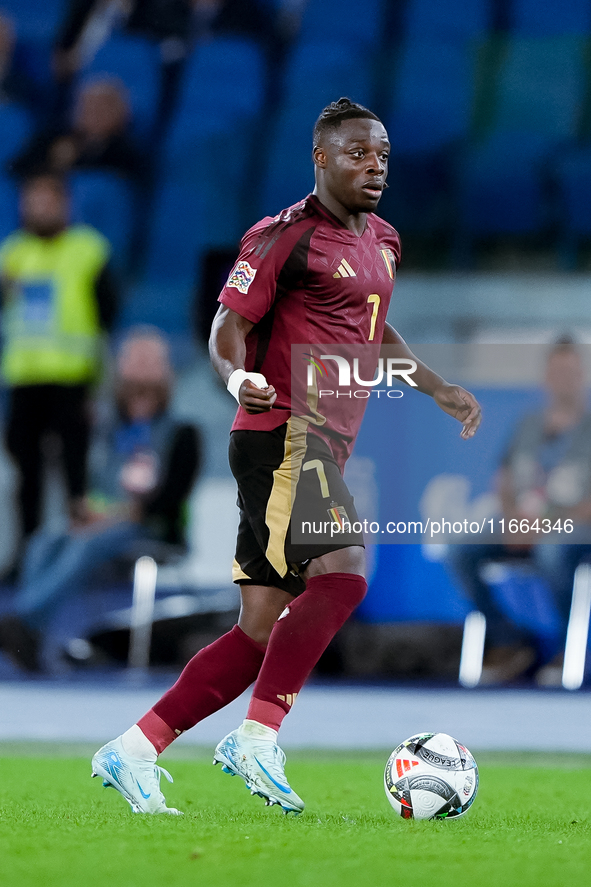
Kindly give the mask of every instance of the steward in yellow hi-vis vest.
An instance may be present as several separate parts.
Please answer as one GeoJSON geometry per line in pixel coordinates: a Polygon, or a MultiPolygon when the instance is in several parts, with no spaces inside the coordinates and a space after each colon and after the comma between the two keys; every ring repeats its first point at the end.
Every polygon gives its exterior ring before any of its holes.
{"type": "Polygon", "coordinates": [[[74,384],[92,381],[98,369],[99,347],[101,329],[95,292],[96,280],[108,260],[110,250],[106,239],[93,229],[85,226],[75,226],[66,229],[53,238],[42,238],[26,231],[18,231],[5,240],[0,250],[0,272],[2,276],[4,297],[3,318],[4,345],[2,363],[4,379],[11,386],[49,383],[74,384]]]}
{"type": "Polygon", "coordinates": [[[44,442],[48,434],[58,436],[71,516],[79,519],[86,489],[86,466],[90,429],[88,404],[90,387],[98,375],[102,333],[110,331],[115,317],[117,298],[109,267],[110,245],[102,235],[90,227],[69,224],[69,196],[65,183],[53,175],[40,175],[26,182],[21,193],[22,228],[11,235],[0,245],[0,284],[2,299],[2,373],[10,395],[5,431],[7,447],[19,471],[19,501],[24,537],[28,537],[39,525],[43,483],[44,442]]]}

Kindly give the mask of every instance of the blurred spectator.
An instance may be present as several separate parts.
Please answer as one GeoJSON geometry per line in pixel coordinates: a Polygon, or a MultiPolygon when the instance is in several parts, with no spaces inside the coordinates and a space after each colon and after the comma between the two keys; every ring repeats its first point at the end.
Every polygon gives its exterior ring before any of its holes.
{"type": "Polygon", "coordinates": [[[89,389],[99,371],[101,334],[111,329],[116,314],[117,298],[109,267],[110,245],[100,234],[90,227],[68,225],[69,199],[63,182],[55,176],[41,176],[29,180],[22,189],[21,202],[22,228],[11,235],[0,245],[0,275],[3,309],[3,342],[2,369],[10,394],[5,440],[20,472],[19,499],[23,534],[27,537],[39,526],[42,483],[43,443],[50,431],[60,439],[71,515],[78,515],[86,488],[86,463],[89,433],[87,406],[89,389]]]}
{"type": "Polygon", "coordinates": [[[64,80],[76,73],[81,63],[80,43],[86,30],[92,22],[102,19],[102,32],[124,21],[126,30],[160,42],[163,62],[174,62],[186,56],[194,40],[219,34],[242,34],[267,43],[274,33],[274,13],[257,0],[131,0],[124,4],[116,0],[70,0],[70,4],[55,46],[54,59],[58,75],[64,80]]]}
{"type": "Polygon", "coordinates": [[[163,61],[175,61],[186,54],[191,34],[192,11],[191,0],[132,0],[124,4],[116,0],[71,0],[54,49],[54,63],[59,79],[66,80],[78,71],[83,61],[84,47],[84,37],[93,26],[103,34],[123,22],[127,31],[161,42],[163,61]]]}
{"type": "Polygon", "coordinates": [[[126,92],[122,84],[114,78],[103,77],[85,84],[77,95],[71,128],[60,131],[50,130],[36,136],[31,144],[10,164],[10,171],[21,178],[46,172],[64,174],[74,169],[108,170],[131,178],[136,177],[143,171],[143,161],[129,135],[130,110],[126,92]]]}
{"type": "Polygon", "coordinates": [[[193,24],[194,33],[199,37],[207,37],[220,34],[228,34],[246,36],[256,40],[266,45],[270,44],[278,37],[274,13],[269,5],[243,0],[191,0],[194,15],[193,24]]]}
{"type": "Polygon", "coordinates": [[[157,141],[166,130],[175,106],[185,61],[196,43],[220,35],[240,35],[249,37],[261,43],[267,52],[269,62],[278,64],[283,49],[291,34],[286,17],[278,17],[274,9],[256,0],[155,0],[71,0],[60,34],[54,48],[54,69],[60,85],[61,105],[67,104],[69,87],[75,75],[96,52],[112,31],[122,28],[127,32],[156,42],[159,47],[161,66],[160,94],[155,119],[153,136],[157,141]]]}
{"type": "Polygon", "coordinates": [[[485,563],[514,557],[527,558],[549,585],[561,620],[561,649],[552,661],[538,671],[538,682],[547,685],[560,684],[565,636],[569,616],[574,573],[580,560],[591,553],[591,414],[587,408],[584,369],[581,354],[571,339],[565,338],[557,342],[549,352],[544,382],[547,404],[544,409],[525,416],[516,429],[501,464],[499,475],[499,492],[505,521],[526,519],[530,525],[537,519],[540,528],[544,519],[549,519],[553,527],[557,520],[573,519],[574,531],[568,534],[533,532],[518,537],[511,533],[491,538],[488,543],[453,545],[449,547],[448,564],[466,594],[487,619],[487,651],[483,664],[482,683],[500,683],[509,681],[526,672],[536,662],[535,639],[510,621],[497,604],[490,588],[482,578],[481,571],[485,563]]]}
{"type": "Polygon", "coordinates": [[[0,11],[0,101],[14,101],[35,111],[40,100],[40,97],[32,79],[27,73],[26,68],[19,55],[14,24],[5,14],[0,11]]]}
{"type": "Polygon", "coordinates": [[[107,562],[129,555],[134,559],[144,553],[150,553],[157,543],[183,544],[184,507],[200,466],[200,439],[194,427],[177,421],[170,415],[169,406],[173,378],[166,341],[156,330],[140,329],[129,334],[122,344],[117,360],[115,410],[95,431],[90,461],[91,491],[84,510],[72,524],[71,532],[57,535],[41,531],[32,538],[26,553],[22,581],[14,603],[14,613],[0,620],[0,646],[22,668],[33,672],[42,669],[39,654],[41,633],[61,603],[88,585],[96,571],[107,562]]]}

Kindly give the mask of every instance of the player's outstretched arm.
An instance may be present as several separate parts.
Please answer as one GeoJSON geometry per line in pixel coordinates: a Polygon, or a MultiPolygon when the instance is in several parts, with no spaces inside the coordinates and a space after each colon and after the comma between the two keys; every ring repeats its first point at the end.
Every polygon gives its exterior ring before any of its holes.
{"type": "Polygon", "coordinates": [[[458,420],[462,425],[461,437],[466,440],[473,436],[479,427],[481,420],[481,409],[475,397],[461,386],[449,383],[416,357],[410,349],[402,337],[390,324],[386,323],[382,341],[382,345],[396,345],[400,356],[409,358],[416,362],[418,368],[413,374],[413,379],[416,383],[418,390],[432,397],[441,409],[458,420]]]}
{"type": "MultiPolygon", "coordinates": [[[[231,376],[236,370],[244,372],[246,353],[246,338],[254,324],[227,306],[221,305],[213,321],[209,344],[209,351],[212,365],[227,386],[231,376]]],[[[270,385],[261,388],[253,381],[244,377],[234,392],[231,382],[229,387],[242,407],[250,414],[269,411],[276,399],[275,389],[270,385]]]]}

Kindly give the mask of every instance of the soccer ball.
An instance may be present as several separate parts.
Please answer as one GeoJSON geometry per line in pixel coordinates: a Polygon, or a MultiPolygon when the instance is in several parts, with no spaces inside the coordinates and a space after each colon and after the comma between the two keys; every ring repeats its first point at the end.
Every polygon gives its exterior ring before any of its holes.
{"type": "Polygon", "coordinates": [[[410,737],[392,752],[386,765],[384,777],[384,785],[387,798],[396,812],[404,819],[430,819],[457,818],[466,813],[475,800],[479,782],[478,770],[475,760],[469,751],[449,735],[442,733],[423,733],[410,737]]]}

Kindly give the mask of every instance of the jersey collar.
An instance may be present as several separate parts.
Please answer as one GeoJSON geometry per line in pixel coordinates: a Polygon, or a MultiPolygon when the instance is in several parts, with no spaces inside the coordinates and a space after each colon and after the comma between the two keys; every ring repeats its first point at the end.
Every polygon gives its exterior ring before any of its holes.
{"type": "Polygon", "coordinates": [[[313,208],[331,222],[341,229],[349,233],[356,239],[363,237],[369,227],[369,218],[371,213],[366,214],[367,218],[366,227],[361,235],[357,235],[352,231],[334,214],[323,204],[315,194],[311,193],[307,196],[307,201],[312,204],[313,208]]]}

